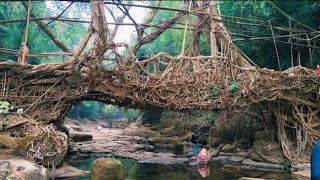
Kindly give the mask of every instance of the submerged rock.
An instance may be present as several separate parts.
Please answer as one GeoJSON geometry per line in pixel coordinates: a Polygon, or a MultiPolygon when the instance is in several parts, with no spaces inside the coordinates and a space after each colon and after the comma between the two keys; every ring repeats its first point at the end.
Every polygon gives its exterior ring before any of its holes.
{"type": "Polygon", "coordinates": [[[0,161],[0,179],[13,179],[34,180],[45,180],[49,179],[49,175],[47,169],[42,166],[36,164],[25,160],[23,159],[8,159],[10,160],[6,160],[0,161]]]}
{"type": "Polygon", "coordinates": [[[284,166],[282,165],[275,164],[263,162],[257,162],[250,159],[245,159],[242,163],[242,164],[247,165],[258,168],[271,169],[275,169],[284,170],[284,166]]]}
{"type": "Polygon", "coordinates": [[[120,180],[124,179],[124,166],[121,161],[116,160],[111,158],[100,158],[96,160],[95,160],[92,165],[91,175],[90,179],[93,180],[100,180],[104,179],[113,180],[120,180]]]}
{"type": "Polygon", "coordinates": [[[234,155],[236,156],[222,156],[212,157],[212,161],[216,161],[222,163],[222,164],[235,163],[240,163],[244,161],[245,159],[246,158],[242,156],[238,156],[234,155]]]}
{"type": "Polygon", "coordinates": [[[54,178],[62,179],[69,178],[80,177],[90,175],[90,172],[88,171],[81,170],[71,166],[65,163],[62,163],[64,164],[60,167],[54,170],[51,173],[54,178]]]}

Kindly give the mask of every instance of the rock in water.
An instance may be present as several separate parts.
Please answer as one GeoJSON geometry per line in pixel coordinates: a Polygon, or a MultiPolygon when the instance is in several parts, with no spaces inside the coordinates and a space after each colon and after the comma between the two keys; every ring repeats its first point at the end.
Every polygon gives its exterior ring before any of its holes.
{"type": "Polygon", "coordinates": [[[227,144],[222,147],[222,151],[228,153],[232,153],[236,152],[236,149],[237,147],[235,143],[234,142],[231,146],[231,144],[227,144]]]}
{"type": "Polygon", "coordinates": [[[4,160],[0,161],[0,179],[13,179],[34,180],[45,180],[49,179],[49,177],[47,169],[42,166],[36,164],[25,160],[23,159],[11,159],[7,160],[4,160]]]}
{"type": "Polygon", "coordinates": [[[124,166],[121,161],[115,160],[111,158],[99,158],[93,162],[91,172],[91,180],[102,180],[106,179],[111,180],[123,180],[124,178],[124,166]]]}
{"type": "Polygon", "coordinates": [[[70,133],[69,136],[74,142],[78,142],[91,141],[93,140],[93,138],[91,134],[86,134],[74,133],[70,133]]]}

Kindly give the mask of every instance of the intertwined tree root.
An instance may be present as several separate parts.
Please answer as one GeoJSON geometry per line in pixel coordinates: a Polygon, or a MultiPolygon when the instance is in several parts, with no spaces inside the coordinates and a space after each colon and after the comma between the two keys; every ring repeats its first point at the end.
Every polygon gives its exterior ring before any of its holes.
{"type": "MultiPolygon", "coordinates": [[[[151,106],[169,109],[215,109],[219,110],[231,108],[242,108],[259,103],[268,103],[270,110],[276,115],[278,128],[278,136],[285,154],[292,161],[297,161],[301,153],[305,151],[307,146],[319,140],[318,126],[319,122],[319,101],[320,77],[312,70],[301,67],[295,67],[286,72],[277,72],[265,69],[248,69],[226,63],[221,59],[182,58],[176,58],[164,54],[152,59],[154,64],[163,62],[165,69],[149,72],[143,67],[143,62],[133,61],[130,65],[120,66],[111,70],[106,70],[100,65],[86,71],[80,71],[56,65],[34,66],[22,66],[15,64],[2,63],[0,67],[2,80],[1,93],[1,101],[8,101],[16,108],[24,107],[24,113],[31,117],[47,123],[55,123],[59,125],[63,116],[72,103],[82,100],[94,100],[121,105],[129,105],[133,107],[151,106]],[[296,138],[292,141],[287,133],[294,130],[296,138]],[[147,71],[147,79],[142,79],[141,71],[147,71]],[[231,90],[231,84],[240,84],[238,89],[231,90]],[[161,58],[167,58],[161,62],[161,58]]],[[[44,134],[53,133],[50,130],[46,131],[41,130],[44,134]]]]}
{"type": "MultiPolygon", "coordinates": [[[[29,141],[27,143],[28,148],[23,152],[21,153],[25,154],[26,158],[30,160],[39,164],[41,164],[48,167],[54,167],[61,164],[68,149],[67,138],[66,134],[57,131],[55,127],[51,125],[46,125],[48,126],[39,125],[41,126],[36,126],[36,128],[31,128],[32,130],[33,138],[29,141]]],[[[29,131],[31,130],[26,130],[29,131]]]]}
{"type": "MultiPolygon", "coordinates": [[[[199,28],[194,33],[188,50],[185,56],[183,45],[181,55],[174,57],[162,52],[145,60],[140,62],[136,59],[135,55],[141,46],[154,40],[177,21],[182,15],[178,15],[168,20],[149,35],[145,35],[141,29],[137,27],[138,39],[132,50],[127,45],[114,43],[114,38],[117,28],[110,33],[106,32],[108,28],[107,21],[105,17],[103,1],[91,1],[92,19],[87,34],[72,57],[66,62],[58,64],[45,64],[36,66],[5,62],[0,64],[0,101],[8,101],[15,109],[23,108],[22,114],[44,124],[36,130],[40,135],[31,142],[29,149],[26,154],[41,164],[59,163],[66,152],[66,145],[67,139],[47,125],[51,123],[59,127],[63,122],[64,117],[74,103],[84,100],[94,100],[107,103],[138,108],[153,107],[174,110],[196,109],[223,110],[234,108],[244,108],[254,104],[268,104],[269,109],[274,113],[277,122],[279,139],[286,157],[293,162],[299,162],[306,149],[319,139],[318,127],[320,115],[319,111],[320,77],[313,70],[301,67],[296,67],[284,72],[277,72],[266,69],[260,69],[256,66],[232,44],[231,37],[221,21],[215,21],[221,19],[219,8],[214,1],[200,1],[189,3],[188,9],[202,11],[196,18],[199,28]],[[205,32],[207,37],[211,52],[210,56],[201,56],[199,50],[199,40],[200,34],[205,32]],[[117,65],[113,68],[107,69],[101,65],[101,60],[110,58],[102,56],[109,50],[116,54],[117,59],[112,61],[117,65]],[[126,59],[115,50],[120,46],[126,47],[130,56],[126,59]],[[83,52],[92,34],[95,34],[93,47],[87,51],[83,52]],[[146,68],[146,64],[153,66],[152,70],[146,68]],[[48,142],[57,144],[51,146],[48,142]],[[46,145],[53,150],[47,149],[46,145]]],[[[157,12],[153,11],[147,21],[151,22],[157,12]]],[[[186,42],[184,37],[182,45],[186,42]]]]}
{"type": "Polygon", "coordinates": [[[0,144],[6,148],[10,148],[22,154],[29,160],[48,167],[55,167],[58,165],[60,165],[64,157],[67,152],[68,146],[67,141],[68,139],[65,133],[58,131],[56,127],[51,124],[47,125],[46,123],[40,123],[32,119],[26,115],[28,117],[24,117],[14,113],[10,113],[10,115],[0,115],[0,121],[3,123],[2,126],[0,138],[0,144]]]}

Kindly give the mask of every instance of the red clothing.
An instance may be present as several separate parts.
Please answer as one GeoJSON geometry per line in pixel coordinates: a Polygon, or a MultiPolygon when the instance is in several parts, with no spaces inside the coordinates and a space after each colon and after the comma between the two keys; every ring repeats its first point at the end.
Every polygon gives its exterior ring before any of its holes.
{"type": "Polygon", "coordinates": [[[319,76],[320,74],[320,67],[317,67],[316,70],[316,72],[319,76]]]}

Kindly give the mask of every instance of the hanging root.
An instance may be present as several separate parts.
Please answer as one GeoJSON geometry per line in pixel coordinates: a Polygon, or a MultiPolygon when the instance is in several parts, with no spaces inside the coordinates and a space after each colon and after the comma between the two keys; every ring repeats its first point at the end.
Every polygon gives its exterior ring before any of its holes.
{"type": "Polygon", "coordinates": [[[320,139],[320,125],[319,112],[320,108],[313,109],[307,106],[293,104],[290,108],[288,105],[282,104],[282,108],[273,106],[271,108],[276,118],[278,133],[277,131],[279,141],[280,141],[284,154],[291,162],[299,163],[304,162],[310,162],[310,150],[314,143],[318,142],[320,139]]]}

